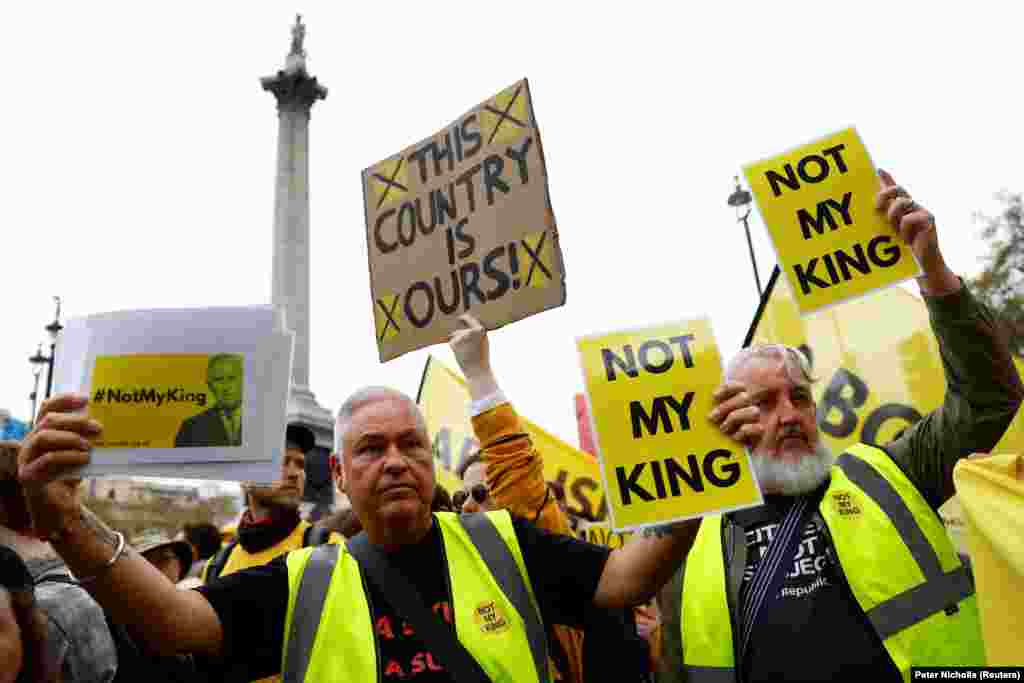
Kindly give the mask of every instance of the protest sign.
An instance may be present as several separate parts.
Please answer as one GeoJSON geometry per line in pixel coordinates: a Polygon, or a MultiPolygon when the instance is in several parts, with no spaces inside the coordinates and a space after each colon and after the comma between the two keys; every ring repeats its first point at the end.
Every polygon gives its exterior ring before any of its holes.
{"type": "Polygon", "coordinates": [[[744,172],[800,310],[804,315],[920,275],[920,268],[913,255],[875,206],[880,181],[868,153],[855,129],[849,128],[774,157],[745,166],[744,172]]]}
{"type": "MultiPolygon", "coordinates": [[[[462,461],[479,448],[468,413],[470,395],[463,379],[436,359],[428,356],[417,400],[425,417],[436,460],[436,481],[451,493],[463,486],[455,473],[462,461]]],[[[560,482],[565,487],[567,508],[572,512],[599,519],[606,516],[606,504],[600,482],[599,466],[593,457],[574,448],[520,415],[521,420],[543,462],[544,480],[560,482]]]]}
{"type": "Polygon", "coordinates": [[[626,530],[758,505],[762,500],[747,453],[706,418],[713,407],[712,394],[722,381],[722,363],[707,318],[584,337],[576,340],[611,516],[613,530],[626,530]]]}
{"type": "Polygon", "coordinates": [[[607,547],[611,549],[619,548],[625,545],[634,534],[630,531],[613,531],[608,521],[591,522],[582,520],[576,530],[577,537],[590,543],[607,547]]]}
{"type": "Polygon", "coordinates": [[[554,217],[550,206],[545,165],[528,84],[524,79],[473,109],[437,133],[362,172],[372,301],[379,357],[382,362],[446,339],[459,325],[458,316],[470,310],[489,330],[565,303],[564,269],[554,217]]]}
{"type": "Polygon", "coordinates": [[[91,397],[86,411],[105,426],[103,433],[95,442],[90,465],[79,474],[83,476],[166,476],[270,482],[275,477],[274,466],[282,456],[293,341],[293,334],[284,330],[282,317],[268,305],[242,308],[130,311],[70,319],[60,339],[54,376],[55,390],[80,393],[91,397]]]}

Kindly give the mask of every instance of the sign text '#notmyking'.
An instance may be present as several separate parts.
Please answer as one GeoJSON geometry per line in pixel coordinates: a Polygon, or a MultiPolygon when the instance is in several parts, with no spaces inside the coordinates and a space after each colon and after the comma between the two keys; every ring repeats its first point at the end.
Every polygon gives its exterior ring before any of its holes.
{"type": "Polygon", "coordinates": [[[121,388],[99,388],[95,390],[91,401],[96,404],[108,403],[129,404],[155,404],[159,407],[166,403],[193,403],[201,407],[207,405],[207,394],[202,392],[188,392],[183,388],[170,388],[161,390],[152,387],[131,389],[121,388]]]}

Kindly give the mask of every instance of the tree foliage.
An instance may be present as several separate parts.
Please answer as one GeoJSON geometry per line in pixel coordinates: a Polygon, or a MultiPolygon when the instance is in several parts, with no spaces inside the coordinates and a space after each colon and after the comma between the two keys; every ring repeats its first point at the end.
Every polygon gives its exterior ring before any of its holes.
{"type": "Polygon", "coordinates": [[[978,214],[977,220],[984,225],[980,235],[988,244],[989,250],[984,258],[985,268],[971,283],[973,291],[999,315],[1007,330],[1014,352],[1018,355],[1024,355],[1024,194],[1003,192],[997,195],[1002,208],[996,216],[978,214]]]}

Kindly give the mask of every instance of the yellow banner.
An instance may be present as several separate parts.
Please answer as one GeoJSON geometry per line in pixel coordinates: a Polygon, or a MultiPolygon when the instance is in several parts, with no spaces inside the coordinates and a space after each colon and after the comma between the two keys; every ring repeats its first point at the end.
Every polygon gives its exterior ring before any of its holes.
{"type": "MultiPolygon", "coordinates": [[[[893,439],[900,431],[940,405],[944,397],[945,383],[937,342],[931,330],[926,306],[921,300],[900,287],[894,287],[819,314],[802,318],[788,286],[778,278],[754,333],[754,343],[780,343],[803,348],[808,355],[816,381],[814,389],[818,410],[818,424],[826,443],[837,453],[857,442],[884,443],[893,439]]],[[[1006,433],[993,452],[1024,452],[1024,414],[1018,413],[1006,433]]],[[[1018,371],[1024,373],[1024,362],[1016,357],[1018,371]]]]}
{"type": "Polygon", "coordinates": [[[1024,609],[1024,456],[1005,454],[959,461],[954,470],[954,479],[961,503],[977,586],[977,596],[988,664],[994,666],[1018,665],[1022,662],[1021,645],[1024,641],[1024,621],[1019,618],[1024,609]]]}
{"type": "Polygon", "coordinates": [[[600,545],[613,549],[623,547],[635,533],[631,531],[613,531],[607,521],[589,522],[580,522],[576,532],[577,537],[593,544],[600,545]]]}
{"type": "MultiPolygon", "coordinates": [[[[417,400],[425,416],[435,455],[437,481],[451,493],[461,488],[461,482],[455,474],[459,463],[479,448],[468,413],[470,395],[463,379],[436,359],[429,356],[417,400]]],[[[546,480],[562,482],[566,492],[566,502],[570,511],[601,519],[606,516],[606,506],[602,488],[599,466],[594,458],[555,437],[527,419],[521,416],[524,425],[544,461],[543,473],[546,480]]]]}
{"type": "Polygon", "coordinates": [[[707,318],[580,338],[577,342],[606,487],[610,501],[611,527],[616,530],[632,529],[760,504],[762,500],[747,453],[706,418],[713,407],[712,394],[722,381],[722,361],[707,318]]]}
{"type": "Polygon", "coordinates": [[[104,424],[104,433],[95,446],[99,448],[161,448],[241,445],[244,360],[241,354],[177,354],[155,355],[140,354],[121,356],[97,356],[92,376],[89,415],[104,424]]]}
{"type": "Polygon", "coordinates": [[[745,166],[744,172],[787,278],[801,312],[805,314],[878,290],[921,274],[913,255],[874,206],[880,184],[876,170],[856,130],[849,128],[771,158],[745,166]]]}

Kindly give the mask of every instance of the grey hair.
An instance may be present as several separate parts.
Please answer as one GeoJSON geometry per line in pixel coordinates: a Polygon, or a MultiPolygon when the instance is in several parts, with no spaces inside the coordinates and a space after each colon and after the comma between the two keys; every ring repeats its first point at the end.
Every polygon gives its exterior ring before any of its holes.
{"type": "Polygon", "coordinates": [[[771,358],[781,361],[784,365],[787,377],[796,384],[803,386],[809,386],[817,380],[811,375],[811,367],[807,357],[800,349],[780,344],[760,344],[742,349],[730,360],[725,370],[725,380],[735,379],[736,374],[746,365],[756,359],[771,358]]]}
{"type": "Polygon", "coordinates": [[[366,386],[357,390],[344,401],[338,411],[334,428],[334,452],[341,455],[344,435],[348,428],[355,413],[365,405],[387,400],[397,399],[406,403],[414,412],[419,427],[427,431],[425,418],[418,404],[406,394],[393,388],[382,386],[366,386]]]}

